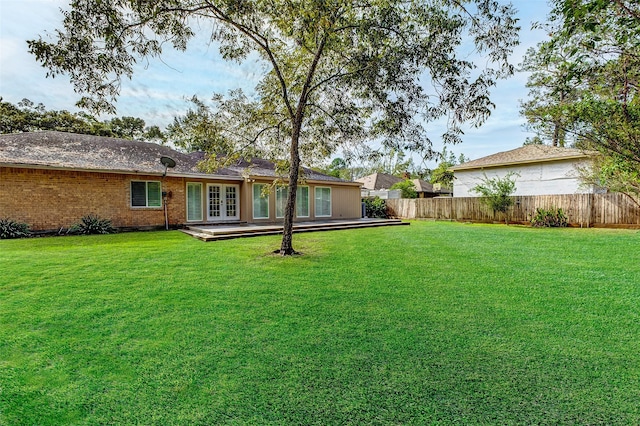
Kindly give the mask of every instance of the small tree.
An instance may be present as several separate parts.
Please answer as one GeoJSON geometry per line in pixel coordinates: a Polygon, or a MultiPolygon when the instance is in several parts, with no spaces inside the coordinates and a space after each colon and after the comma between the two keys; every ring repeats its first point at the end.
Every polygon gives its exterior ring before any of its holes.
{"type": "Polygon", "coordinates": [[[414,183],[408,179],[406,180],[392,185],[390,189],[401,189],[401,198],[417,198],[417,194],[414,183]]]}
{"type": "Polygon", "coordinates": [[[481,195],[481,202],[488,206],[494,213],[499,212],[505,214],[505,223],[508,224],[507,213],[508,209],[512,206],[514,201],[512,195],[516,189],[514,176],[520,176],[516,173],[511,172],[502,178],[498,177],[489,178],[485,175],[481,183],[472,188],[473,191],[481,195]]]}

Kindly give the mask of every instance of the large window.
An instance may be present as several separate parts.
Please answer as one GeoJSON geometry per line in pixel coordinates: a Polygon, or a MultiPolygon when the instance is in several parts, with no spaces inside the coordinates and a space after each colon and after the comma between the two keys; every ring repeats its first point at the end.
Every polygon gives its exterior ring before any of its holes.
{"type": "Polygon", "coordinates": [[[202,183],[187,183],[187,221],[202,221],[203,212],[202,203],[202,183]]]}
{"type": "MultiPolygon", "coordinates": [[[[305,186],[298,186],[296,193],[296,217],[309,217],[309,187],[305,186]]],[[[283,186],[276,189],[276,218],[283,218],[285,213],[286,204],[288,195],[288,187],[283,186]]]]}
{"type": "Polygon", "coordinates": [[[268,193],[265,193],[267,184],[253,184],[253,219],[262,219],[269,218],[269,202],[268,193]]]}
{"type": "Polygon", "coordinates": [[[131,181],[131,207],[161,207],[162,205],[161,183],[158,181],[131,181]]]}
{"type": "Polygon", "coordinates": [[[315,217],[331,217],[331,188],[327,187],[315,187],[315,217]]]}

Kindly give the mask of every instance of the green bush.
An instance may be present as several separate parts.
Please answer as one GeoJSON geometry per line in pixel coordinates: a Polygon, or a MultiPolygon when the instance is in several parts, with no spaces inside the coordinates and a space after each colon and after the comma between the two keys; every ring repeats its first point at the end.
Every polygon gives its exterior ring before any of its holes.
{"type": "Polygon", "coordinates": [[[401,198],[408,198],[410,199],[417,198],[417,194],[414,183],[408,179],[404,181],[396,183],[397,184],[392,185],[390,189],[401,189],[401,198]]]}
{"type": "Polygon", "coordinates": [[[515,181],[515,177],[520,175],[509,171],[503,178],[497,176],[490,178],[485,174],[483,180],[479,184],[472,188],[472,191],[481,195],[481,202],[493,210],[494,214],[498,212],[503,213],[505,218],[505,223],[508,224],[507,212],[514,202],[512,195],[516,190],[515,181]]]}
{"type": "Polygon", "coordinates": [[[27,224],[14,221],[8,218],[3,218],[5,219],[0,219],[0,239],[9,239],[30,237],[31,233],[27,224]]]}
{"type": "Polygon", "coordinates": [[[541,208],[537,208],[535,213],[532,218],[531,221],[532,226],[537,227],[566,227],[568,224],[567,217],[561,208],[552,207],[551,209],[547,210],[541,208]]]}
{"type": "Polygon", "coordinates": [[[73,225],[70,229],[70,233],[87,235],[94,234],[108,234],[115,233],[116,229],[112,225],[111,220],[101,218],[96,215],[90,214],[81,218],[81,222],[73,225]]]}
{"type": "Polygon", "coordinates": [[[386,201],[377,196],[375,197],[369,197],[363,199],[365,206],[366,216],[370,218],[388,218],[387,214],[386,201]]]}

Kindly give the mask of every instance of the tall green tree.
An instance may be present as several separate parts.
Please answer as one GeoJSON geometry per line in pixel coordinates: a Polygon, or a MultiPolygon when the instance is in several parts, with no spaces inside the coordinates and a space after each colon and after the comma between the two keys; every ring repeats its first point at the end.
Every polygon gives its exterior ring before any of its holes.
{"type": "MultiPolygon", "coordinates": [[[[604,168],[591,174],[602,178],[601,183],[613,188],[629,186],[623,181],[640,176],[640,28],[640,2],[628,0],[554,0],[548,24],[553,29],[550,38],[536,54],[540,63],[560,63],[562,69],[561,78],[552,81],[548,95],[530,99],[532,108],[550,109],[556,112],[548,116],[548,125],[555,125],[554,118],[561,118],[560,127],[565,134],[570,135],[579,147],[600,151],[607,158],[596,161],[596,166],[604,168]],[[554,98],[552,94],[563,93],[568,89],[565,99],[554,98]]],[[[637,188],[639,181],[630,186],[637,188]]]]}
{"type": "Polygon", "coordinates": [[[452,189],[453,185],[454,175],[450,168],[458,164],[461,164],[469,160],[461,153],[457,158],[454,153],[449,151],[446,146],[445,146],[439,156],[440,160],[435,169],[430,172],[430,182],[434,184],[440,184],[445,187],[452,189]]]}
{"type": "Polygon", "coordinates": [[[342,140],[374,140],[387,146],[418,151],[431,145],[421,123],[449,116],[449,131],[444,135],[447,141],[459,141],[463,121],[479,126],[489,116],[492,106],[488,93],[497,80],[513,73],[508,57],[517,41],[518,28],[513,8],[496,0],[372,0],[364,2],[346,2],[342,0],[233,1],[227,0],[121,0],[114,2],[99,0],[73,0],[54,42],[41,39],[28,41],[30,50],[52,75],[68,73],[76,91],[84,94],[79,104],[97,110],[113,110],[122,78],[132,76],[134,63],[142,58],[160,56],[165,42],[183,51],[204,19],[213,23],[212,40],[218,43],[223,59],[242,62],[252,52],[257,52],[265,64],[265,73],[257,87],[257,99],[248,110],[263,123],[257,135],[243,137],[288,153],[289,187],[280,252],[284,255],[293,254],[292,229],[296,195],[302,155],[308,152],[329,154],[342,140]],[[485,68],[477,70],[469,45],[482,56],[485,68]],[[428,92],[422,85],[426,80],[436,89],[428,92]]]}
{"type": "MultiPolygon", "coordinates": [[[[526,85],[529,90],[528,99],[521,102],[521,113],[527,120],[527,127],[535,132],[540,140],[547,141],[550,145],[563,147],[570,143],[567,133],[570,117],[565,107],[578,99],[583,88],[580,82],[584,68],[580,58],[572,58],[566,47],[547,41],[539,43],[535,48],[529,48],[519,68],[523,71],[531,72],[526,85]]],[[[546,31],[553,32],[552,28],[546,27],[546,31]]]]}

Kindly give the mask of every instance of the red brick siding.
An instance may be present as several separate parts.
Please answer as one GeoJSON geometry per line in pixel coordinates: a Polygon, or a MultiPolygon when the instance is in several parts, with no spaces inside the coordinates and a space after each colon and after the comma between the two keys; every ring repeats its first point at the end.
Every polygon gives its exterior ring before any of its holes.
{"type": "Polygon", "coordinates": [[[96,214],[100,217],[110,219],[115,227],[129,227],[162,226],[165,222],[163,208],[131,208],[130,203],[130,181],[137,180],[162,181],[162,189],[171,193],[167,201],[169,221],[171,225],[181,224],[185,222],[185,179],[168,177],[163,179],[159,176],[129,175],[110,173],[101,173],[0,167],[0,218],[9,218],[29,224],[32,230],[52,230],[69,227],[88,214],[96,214]]]}

